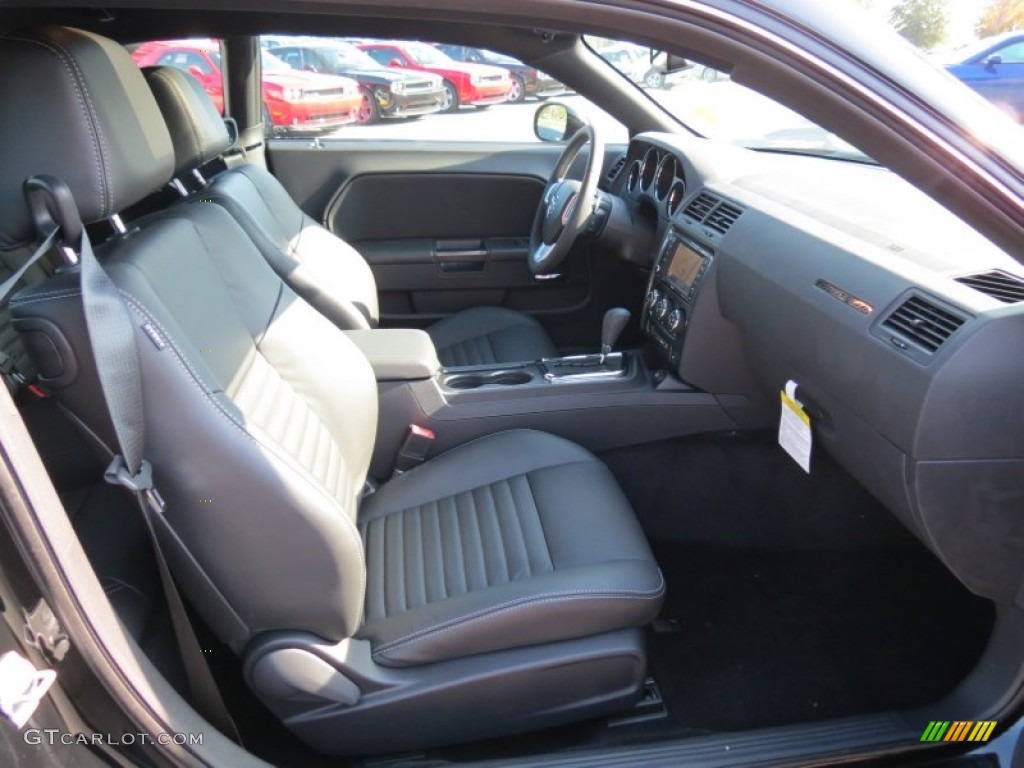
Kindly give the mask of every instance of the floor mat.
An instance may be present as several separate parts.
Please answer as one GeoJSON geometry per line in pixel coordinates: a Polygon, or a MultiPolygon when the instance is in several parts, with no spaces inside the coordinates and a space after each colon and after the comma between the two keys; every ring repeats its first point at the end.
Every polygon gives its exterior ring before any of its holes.
{"type": "Polygon", "coordinates": [[[741,549],[675,547],[657,552],[669,585],[662,617],[648,638],[651,664],[671,716],[678,724],[701,730],[728,731],[787,724],[919,706],[936,700],[963,678],[977,660],[992,627],[992,605],[971,595],[925,550],[907,548],[822,554],[741,549]]]}

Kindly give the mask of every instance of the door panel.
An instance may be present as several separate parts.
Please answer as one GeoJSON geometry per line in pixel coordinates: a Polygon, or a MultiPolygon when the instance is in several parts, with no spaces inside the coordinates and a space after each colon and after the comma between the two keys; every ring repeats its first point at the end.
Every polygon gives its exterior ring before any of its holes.
{"type": "Polygon", "coordinates": [[[360,175],[344,185],[327,209],[326,224],[360,251],[371,266],[377,282],[382,314],[388,321],[403,324],[424,322],[473,306],[492,305],[537,312],[568,312],[583,307],[589,296],[588,260],[577,253],[563,268],[561,280],[538,282],[527,267],[528,236],[545,184],[535,176],[427,172],[360,175]]]}
{"type": "MultiPolygon", "coordinates": [[[[524,145],[326,140],[318,144],[295,141],[271,141],[268,150],[271,168],[305,211],[357,248],[373,269],[380,296],[382,325],[424,325],[457,310],[475,306],[502,306],[535,314],[559,344],[591,343],[595,314],[590,256],[585,247],[578,247],[564,262],[556,279],[537,281],[527,267],[529,233],[546,181],[561,152],[560,145],[524,145]]],[[[618,146],[607,153],[613,161],[624,149],[618,146]]]]}

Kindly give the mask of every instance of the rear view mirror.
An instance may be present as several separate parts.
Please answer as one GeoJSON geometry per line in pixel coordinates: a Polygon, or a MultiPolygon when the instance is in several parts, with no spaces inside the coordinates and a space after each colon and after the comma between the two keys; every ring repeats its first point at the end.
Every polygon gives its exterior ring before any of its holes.
{"type": "Polygon", "coordinates": [[[994,54],[987,57],[983,62],[986,69],[990,71],[994,71],[997,65],[1002,65],[1002,56],[998,54],[994,54]]]}
{"type": "Polygon", "coordinates": [[[693,62],[681,56],[668,52],[652,49],[650,52],[650,59],[651,67],[661,74],[671,74],[687,70],[693,67],[693,62]]]}
{"type": "Polygon", "coordinates": [[[548,102],[539,107],[535,113],[534,124],[535,135],[543,142],[562,142],[574,135],[587,122],[571,108],[559,102],[548,102]]]}

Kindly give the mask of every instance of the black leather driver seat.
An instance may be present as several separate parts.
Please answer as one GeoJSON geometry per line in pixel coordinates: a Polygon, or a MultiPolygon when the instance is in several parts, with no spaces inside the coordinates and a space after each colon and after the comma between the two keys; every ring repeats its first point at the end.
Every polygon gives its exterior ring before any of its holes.
{"type": "MultiPolygon", "coordinates": [[[[398,750],[540,727],[613,710],[634,701],[646,676],[642,626],[658,613],[663,581],[629,505],[606,467],[579,446],[537,431],[513,431],[480,438],[422,465],[363,496],[377,422],[377,389],[371,366],[347,336],[283,282],[235,219],[220,205],[178,205],[140,218],[96,250],[134,318],[144,397],[147,454],[168,509],[156,522],[175,575],[205,622],[243,659],[245,680],[295,733],[327,753],[351,753],[398,750]]],[[[68,28],[47,28],[22,35],[0,35],[0,100],[17,120],[0,119],[0,246],[27,242],[34,232],[21,189],[25,177],[48,172],[68,182],[86,223],[101,221],[169,182],[174,162],[171,141],[152,94],[125,49],[110,40],[68,28]]],[[[114,445],[83,320],[77,270],[67,269],[13,297],[13,320],[39,364],[40,379],[99,440],[114,445]]]]}
{"type": "MultiPolygon", "coordinates": [[[[356,250],[303,212],[276,178],[260,165],[244,164],[216,175],[202,192],[203,197],[224,206],[242,226],[271,265],[293,290],[344,330],[360,330],[378,326],[378,299],[374,276],[366,262],[356,250]]],[[[537,320],[523,313],[497,307],[480,307],[459,312],[426,328],[435,346],[440,363],[448,367],[534,360],[557,355],[557,350],[537,320]]],[[[170,130],[175,154],[175,176],[186,177],[222,154],[230,145],[229,135],[211,99],[197,80],[186,72],[170,67],[151,67],[145,73],[170,130]]]]}

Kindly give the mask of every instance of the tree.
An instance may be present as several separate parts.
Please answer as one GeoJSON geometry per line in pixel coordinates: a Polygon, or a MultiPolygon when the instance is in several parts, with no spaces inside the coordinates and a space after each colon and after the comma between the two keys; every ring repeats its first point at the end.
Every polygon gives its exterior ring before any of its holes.
{"type": "Polygon", "coordinates": [[[946,0],[899,0],[892,8],[889,18],[890,23],[898,33],[920,48],[931,49],[943,42],[946,36],[947,19],[945,4],[946,0]]]}
{"type": "Polygon", "coordinates": [[[984,10],[976,26],[976,32],[979,37],[987,37],[1001,33],[1024,28],[1024,0],[993,0],[984,10]]]}

